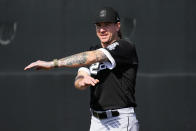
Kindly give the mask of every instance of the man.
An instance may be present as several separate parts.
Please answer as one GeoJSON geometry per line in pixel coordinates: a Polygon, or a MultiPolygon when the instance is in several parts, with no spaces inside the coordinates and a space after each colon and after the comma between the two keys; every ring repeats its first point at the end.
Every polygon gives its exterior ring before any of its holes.
{"type": "Polygon", "coordinates": [[[90,108],[92,116],[91,121],[90,131],[109,131],[107,130],[116,131],[138,131],[139,129],[138,122],[134,110],[136,106],[134,94],[135,92],[135,85],[138,62],[136,51],[134,44],[130,43],[125,40],[121,39],[120,26],[120,18],[117,12],[113,8],[105,7],[97,11],[95,19],[96,33],[99,39],[101,44],[91,47],[89,51],[84,52],[63,58],[58,60],[57,59],[48,62],[44,61],[37,61],[32,63],[25,68],[25,70],[29,69],[34,67],[40,69],[50,69],[56,67],[80,67],[77,75],[75,79],[75,87],[78,89],[83,90],[90,87],[91,98],[90,99],[90,108]]]}

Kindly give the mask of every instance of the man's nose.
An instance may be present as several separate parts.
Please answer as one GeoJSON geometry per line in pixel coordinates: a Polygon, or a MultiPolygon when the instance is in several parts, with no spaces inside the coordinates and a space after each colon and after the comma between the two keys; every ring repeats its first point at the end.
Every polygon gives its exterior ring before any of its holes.
{"type": "Polygon", "coordinates": [[[100,30],[100,32],[105,32],[107,30],[103,27],[101,27],[100,30]]]}

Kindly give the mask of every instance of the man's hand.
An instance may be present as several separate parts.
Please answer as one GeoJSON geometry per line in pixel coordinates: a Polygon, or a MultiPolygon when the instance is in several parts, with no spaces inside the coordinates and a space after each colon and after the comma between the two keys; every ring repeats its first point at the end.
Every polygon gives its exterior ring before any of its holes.
{"type": "Polygon", "coordinates": [[[75,87],[78,89],[83,90],[90,86],[94,86],[100,81],[97,79],[95,79],[89,75],[84,74],[86,75],[82,74],[81,76],[81,74],[77,76],[75,82],[75,87]]]}
{"type": "Polygon", "coordinates": [[[32,63],[25,67],[24,70],[27,70],[31,68],[34,68],[38,70],[43,69],[48,70],[52,68],[54,68],[54,64],[53,61],[50,61],[50,62],[38,60],[38,61],[32,63]]]}
{"type": "Polygon", "coordinates": [[[89,86],[94,86],[100,81],[98,79],[94,79],[94,78],[88,75],[84,76],[80,76],[83,77],[78,83],[78,84],[80,87],[89,86]]]}

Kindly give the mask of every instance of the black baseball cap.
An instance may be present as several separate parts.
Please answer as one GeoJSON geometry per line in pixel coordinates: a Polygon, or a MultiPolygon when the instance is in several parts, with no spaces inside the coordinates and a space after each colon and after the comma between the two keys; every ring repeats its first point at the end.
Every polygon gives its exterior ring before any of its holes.
{"type": "Polygon", "coordinates": [[[95,25],[96,23],[105,22],[109,22],[116,23],[120,21],[120,18],[118,12],[113,9],[114,8],[108,7],[104,7],[100,9],[96,12],[94,20],[95,25]]]}

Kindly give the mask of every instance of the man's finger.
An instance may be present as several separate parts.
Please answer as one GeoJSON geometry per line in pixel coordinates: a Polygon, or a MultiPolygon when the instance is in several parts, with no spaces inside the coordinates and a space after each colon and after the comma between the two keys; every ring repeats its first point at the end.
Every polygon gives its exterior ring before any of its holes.
{"type": "Polygon", "coordinates": [[[95,79],[91,77],[89,77],[90,80],[94,82],[95,82],[95,79]]]}
{"type": "Polygon", "coordinates": [[[100,81],[97,79],[91,78],[91,80],[92,80],[94,84],[96,84],[100,81]]]}
{"type": "Polygon", "coordinates": [[[94,86],[95,86],[95,83],[91,81],[91,85],[94,86]]]}
{"type": "Polygon", "coordinates": [[[99,81],[98,79],[94,80],[96,81],[96,84],[100,82],[99,81]]]}
{"type": "Polygon", "coordinates": [[[26,70],[27,70],[31,67],[27,66],[23,69],[26,70]]]}
{"type": "Polygon", "coordinates": [[[29,65],[27,67],[26,66],[24,70],[25,70],[29,69],[33,66],[29,65]]]}
{"type": "Polygon", "coordinates": [[[31,68],[37,65],[36,64],[35,62],[33,63],[29,64],[31,65],[26,66],[24,70],[30,69],[31,68]]]}
{"type": "Polygon", "coordinates": [[[88,86],[89,85],[95,86],[95,83],[91,80],[93,79],[89,79],[85,82],[88,86]]]}

